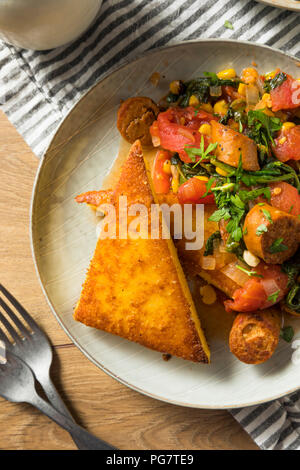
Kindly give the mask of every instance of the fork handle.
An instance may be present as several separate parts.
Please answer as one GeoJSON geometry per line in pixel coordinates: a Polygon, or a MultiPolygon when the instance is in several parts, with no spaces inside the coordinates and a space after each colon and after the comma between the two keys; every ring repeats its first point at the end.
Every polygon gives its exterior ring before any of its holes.
{"type": "Polygon", "coordinates": [[[34,406],[67,431],[71,434],[82,443],[87,450],[116,450],[116,449],[104,441],[101,440],[96,437],[77,424],[70,418],[64,415],[59,412],[52,406],[35,393],[32,397],[29,403],[34,406]]]}
{"type": "MultiPolygon", "coordinates": [[[[38,380],[42,386],[45,393],[51,404],[57,411],[73,420],[75,422],[71,414],[58,392],[49,375],[41,376],[39,374],[38,380]]],[[[88,450],[84,444],[75,436],[71,435],[72,439],[80,450],[88,450]]]]}

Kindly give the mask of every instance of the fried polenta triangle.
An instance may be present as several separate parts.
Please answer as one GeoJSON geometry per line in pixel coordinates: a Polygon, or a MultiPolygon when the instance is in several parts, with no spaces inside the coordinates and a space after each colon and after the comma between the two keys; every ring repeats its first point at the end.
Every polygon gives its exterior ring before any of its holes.
{"type": "MultiPolygon", "coordinates": [[[[172,239],[151,239],[149,234],[149,239],[118,238],[99,238],[74,315],[74,319],[85,324],[125,338],[162,353],[167,353],[188,360],[205,363],[209,362],[210,354],[191,295],[174,246],[172,239]]],[[[150,219],[150,206],[156,202],[151,185],[151,179],[144,159],[140,142],[136,141],[131,148],[112,198],[117,214],[117,227],[120,222],[118,214],[120,196],[127,196],[128,208],[132,203],[145,205],[150,219]]],[[[160,219],[160,225],[164,222],[160,219]]]]}

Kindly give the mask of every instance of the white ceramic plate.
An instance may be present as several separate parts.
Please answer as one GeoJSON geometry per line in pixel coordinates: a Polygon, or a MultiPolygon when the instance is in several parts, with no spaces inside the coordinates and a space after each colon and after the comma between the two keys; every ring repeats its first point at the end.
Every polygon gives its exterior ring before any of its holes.
{"type": "MultiPolygon", "coordinates": [[[[151,397],[179,405],[204,408],[229,408],[245,406],[274,399],[300,387],[300,366],[291,365],[291,346],[282,341],[273,357],[267,363],[257,366],[246,365],[238,361],[229,351],[227,338],[230,325],[224,312],[223,318],[212,318],[207,322],[210,312],[208,307],[199,315],[205,317],[205,326],[212,353],[211,365],[196,364],[175,358],[167,362],[162,360],[161,354],[114,336],[85,326],[73,320],[72,315],[75,304],[79,297],[83,280],[96,244],[95,222],[90,211],[74,202],[74,196],[85,191],[100,188],[104,177],[111,167],[119,146],[119,135],[116,129],[116,113],[120,100],[135,95],[143,95],[158,99],[165,93],[171,80],[180,78],[186,80],[205,71],[216,71],[233,66],[239,73],[254,60],[262,73],[270,71],[279,66],[284,70],[296,76],[300,74],[295,59],[267,47],[232,41],[210,40],[186,43],[149,52],[118,69],[100,82],[77,104],[61,125],[40,165],[35,184],[32,206],[32,246],[37,269],[44,292],[56,317],[69,336],[87,357],[103,370],[124,384],[151,397]],[[159,72],[162,78],[157,89],[150,83],[149,78],[153,72],[159,72]]],[[[294,321],[294,326],[299,330],[300,322],[294,321]]]]}
{"type": "Polygon", "coordinates": [[[257,0],[258,2],[274,7],[282,8],[283,9],[295,11],[299,12],[300,10],[300,1],[298,0],[257,0]]]}

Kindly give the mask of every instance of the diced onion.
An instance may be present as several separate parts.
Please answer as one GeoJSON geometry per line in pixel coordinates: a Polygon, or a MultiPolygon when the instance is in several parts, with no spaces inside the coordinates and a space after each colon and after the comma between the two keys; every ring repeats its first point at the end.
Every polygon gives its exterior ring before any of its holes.
{"type": "Polygon", "coordinates": [[[248,106],[255,105],[258,103],[259,99],[259,92],[257,86],[253,85],[248,85],[246,88],[246,101],[248,106]]]}
{"type": "Polygon", "coordinates": [[[206,270],[214,270],[216,266],[216,261],[215,257],[211,256],[203,256],[201,263],[202,268],[206,270]]]}
{"type": "Polygon", "coordinates": [[[210,89],[210,96],[218,97],[222,95],[222,90],[221,86],[211,86],[210,89]]]}
{"type": "MultiPolygon", "coordinates": [[[[268,297],[273,294],[279,290],[281,294],[281,290],[279,287],[277,283],[274,279],[263,279],[262,282],[262,284],[267,296],[268,297]]],[[[279,299],[279,296],[278,297],[279,299]]]]}
{"type": "Polygon", "coordinates": [[[194,143],[195,139],[193,135],[190,131],[185,128],[179,128],[178,130],[178,134],[180,134],[185,137],[193,141],[194,143]]]}
{"type": "Polygon", "coordinates": [[[291,360],[294,365],[299,365],[300,363],[300,348],[297,348],[293,353],[291,357],[291,360]]]}
{"type": "Polygon", "coordinates": [[[225,245],[224,241],[221,241],[219,244],[219,251],[222,253],[227,253],[226,245],[225,245]]]}
{"type": "MultiPolygon", "coordinates": [[[[275,303],[279,302],[283,297],[283,292],[280,288],[277,283],[274,279],[262,279],[262,284],[267,296],[267,298],[273,294],[274,294],[279,291],[279,295],[277,296],[276,301],[275,303]]],[[[262,308],[267,308],[275,304],[273,303],[275,302],[266,300],[266,302],[264,303],[262,308]]]]}
{"type": "Polygon", "coordinates": [[[293,349],[297,349],[300,348],[300,340],[298,339],[297,339],[293,341],[291,345],[292,350],[293,349]]]}
{"type": "Polygon", "coordinates": [[[217,251],[218,249],[219,251],[220,240],[218,239],[214,239],[213,242],[213,252],[217,251]]]}
{"type": "Polygon", "coordinates": [[[256,80],[256,84],[261,95],[263,95],[265,92],[262,79],[258,76],[258,78],[256,80]]]}
{"type": "Polygon", "coordinates": [[[291,349],[295,350],[294,351],[292,355],[291,360],[294,365],[299,365],[300,363],[300,341],[299,339],[295,339],[292,343],[291,345],[291,349]]]}
{"type": "Polygon", "coordinates": [[[236,267],[237,263],[235,261],[224,266],[221,270],[222,273],[235,282],[240,286],[243,286],[250,278],[248,275],[236,267]]]}

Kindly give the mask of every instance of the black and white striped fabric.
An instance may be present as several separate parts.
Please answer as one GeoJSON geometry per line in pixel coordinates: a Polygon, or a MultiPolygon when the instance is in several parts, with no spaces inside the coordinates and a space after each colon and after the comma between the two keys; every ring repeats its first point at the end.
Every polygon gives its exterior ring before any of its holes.
{"type": "MultiPolygon", "coordinates": [[[[0,42],[0,103],[3,110],[39,158],[43,155],[55,131],[68,112],[87,90],[100,80],[102,75],[117,65],[124,59],[129,59],[146,50],[191,39],[220,37],[224,38],[248,40],[282,49],[300,58],[300,13],[277,9],[250,0],[104,0],[99,14],[96,20],[86,33],[70,45],[47,51],[37,52],[16,48],[0,42]],[[230,20],[234,27],[233,31],[224,27],[225,20],[230,20]]],[[[287,397],[262,405],[231,411],[234,416],[262,449],[300,449],[300,391],[287,397]]]]}

